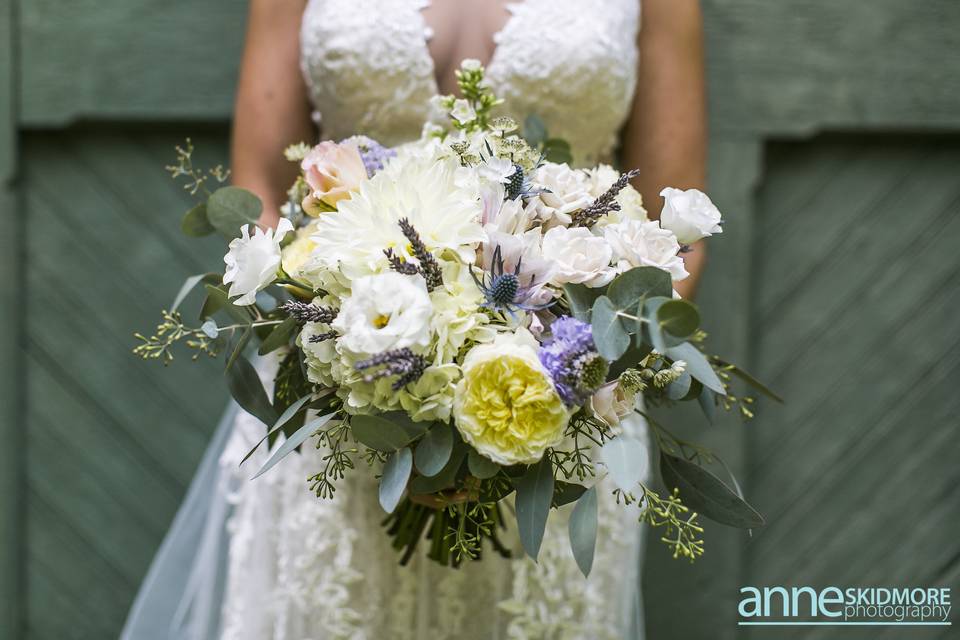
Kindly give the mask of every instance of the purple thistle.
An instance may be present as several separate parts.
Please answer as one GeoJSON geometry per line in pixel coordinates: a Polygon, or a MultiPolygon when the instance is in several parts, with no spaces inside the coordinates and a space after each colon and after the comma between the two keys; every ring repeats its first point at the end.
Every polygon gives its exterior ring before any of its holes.
{"type": "Polygon", "coordinates": [[[398,391],[408,384],[416,381],[422,376],[427,366],[427,361],[423,356],[412,352],[410,348],[401,348],[383,352],[356,363],[355,368],[359,371],[363,371],[377,367],[382,367],[378,370],[364,375],[364,381],[369,383],[384,377],[399,376],[392,386],[393,391],[398,391]]]}
{"type": "Polygon", "coordinates": [[[517,310],[533,311],[546,308],[553,303],[541,304],[530,304],[530,299],[538,289],[538,278],[536,274],[530,274],[526,286],[521,280],[521,274],[522,258],[517,259],[516,266],[512,272],[505,268],[501,247],[497,245],[493,253],[489,270],[482,273],[479,279],[471,267],[470,275],[485,297],[485,301],[482,306],[493,309],[501,309],[506,311],[513,317],[517,310]]]}
{"type": "Polygon", "coordinates": [[[605,383],[610,364],[597,352],[592,335],[591,326],[572,317],[564,316],[554,321],[551,326],[552,338],[542,345],[539,351],[539,359],[550,374],[561,398],[569,406],[582,406],[597,389],[605,383]]]}
{"type": "Polygon", "coordinates": [[[375,140],[365,136],[357,135],[342,141],[345,142],[352,142],[356,145],[369,178],[372,177],[375,173],[383,168],[387,160],[395,156],[396,152],[395,150],[385,147],[375,140]]]}

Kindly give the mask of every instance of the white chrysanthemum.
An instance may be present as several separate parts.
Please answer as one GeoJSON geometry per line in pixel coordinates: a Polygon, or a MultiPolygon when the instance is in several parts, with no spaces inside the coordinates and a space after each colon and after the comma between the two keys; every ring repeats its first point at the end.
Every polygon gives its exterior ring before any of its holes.
{"type": "Polygon", "coordinates": [[[430,321],[433,311],[432,304],[423,279],[389,271],[384,273],[360,278],[353,282],[351,294],[343,300],[337,317],[330,325],[342,335],[337,339],[339,345],[355,354],[373,355],[389,350],[410,347],[427,347],[430,341],[430,321]]]}
{"type": "Polygon", "coordinates": [[[473,261],[476,244],[484,238],[480,223],[481,205],[476,180],[463,179],[463,169],[452,159],[419,156],[412,153],[393,159],[372,178],[362,184],[358,193],[338,204],[338,212],[323,216],[313,237],[317,245],[312,262],[318,267],[337,268],[351,279],[379,271],[386,263],[383,249],[392,248],[401,256],[410,257],[409,244],[397,222],[406,217],[419,234],[428,249],[439,255],[449,252],[465,262],[473,261]]]}

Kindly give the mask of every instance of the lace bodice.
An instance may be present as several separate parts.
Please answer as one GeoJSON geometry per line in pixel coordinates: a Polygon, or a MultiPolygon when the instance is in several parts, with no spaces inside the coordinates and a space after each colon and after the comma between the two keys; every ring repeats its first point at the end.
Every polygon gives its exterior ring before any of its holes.
{"type": "MultiPolygon", "coordinates": [[[[638,0],[524,0],[507,5],[511,15],[502,29],[494,35],[495,51],[486,69],[495,92],[506,99],[507,114],[522,122],[531,113],[542,118],[551,136],[564,138],[571,144],[577,165],[591,164],[611,156],[634,96],[637,62],[636,36],[639,23],[638,0]]],[[[308,0],[301,31],[301,65],[324,137],[339,139],[359,132],[391,145],[417,138],[430,113],[429,98],[437,93],[436,69],[427,45],[432,34],[421,13],[430,0],[308,0]]]]}

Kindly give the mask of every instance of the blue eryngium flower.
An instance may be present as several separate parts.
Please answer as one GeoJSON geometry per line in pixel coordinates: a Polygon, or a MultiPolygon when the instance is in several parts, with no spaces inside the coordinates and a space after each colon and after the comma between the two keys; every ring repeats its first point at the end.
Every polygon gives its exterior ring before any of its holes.
{"type": "Polygon", "coordinates": [[[568,406],[582,406],[605,383],[610,364],[597,351],[593,339],[590,325],[569,316],[557,318],[551,325],[551,338],[540,347],[539,359],[552,377],[559,395],[568,406]]]}
{"type": "Polygon", "coordinates": [[[531,311],[545,308],[552,303],[540,304],[535,303],[530,300],[540,289],[549,273],[543,273],[550,270],[543,264],[539,264],[542,268],[541,273],[525,273],[522,255],[517,256],[513,262],[513,269],[510,269],[504,258],[503,247],[498,243],[494,249],[488,265],[479,278],[471,268],[471,276],[485,297],[485,301],[482,306],[493,309],[505,311],[513,317],[518,310],[531,311]]]}

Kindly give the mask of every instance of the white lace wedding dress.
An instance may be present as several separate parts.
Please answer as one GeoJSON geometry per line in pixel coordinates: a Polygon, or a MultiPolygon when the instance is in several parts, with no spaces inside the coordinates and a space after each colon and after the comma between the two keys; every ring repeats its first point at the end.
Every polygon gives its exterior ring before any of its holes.
{"type": "MultiPolygon", "coordinates": [[[[439,566],[419,555],[405,568],[383,532],[375,479],[363,468],[341,480],[334,500],[315,498],[306,481],[320,466],[321,452],[308,445],[256,481],[247,480],[269,454],[263,448],[240,468],[240,460],[265,433],[262,423],[232,408],[222,422],[187,497],[139,593],[122,637],[137,640],[166,638],[243,640],[424,639],[488,640],[496,638],[586,640],[643,637],[639,593],[642,530],[636,509],[616,505],[609,491],[600,491],[600,525],[593,572],[584,580],[573,559],[567,536],[568,507],[552,514],[537,564],[518,551],[512,561],[491,553],[456,570],[439,566]]],[[[531,112],[542,118],[552,136],[568,139],[581,166],[610,158],[633,97],[636,82],[638,0],[528,0],[509,5],[511,17],[495,38],[496,50],[487,68],[491,84],[520,122],[531,112]]],[[[301,29],[302,68],[325,138],[338,139],[360,132],[389,145],[416,138],[430,113],[429,98],[438,91],[428,44],[431,34],[422,16],[427,0],[309,0],[301,29]]],[[[646,437],[645,424],[637,417],[624,426],[639,437],[646,437]]],[[[261,363],[265,382],[269,385],[270,363],[261,363]]]]}

